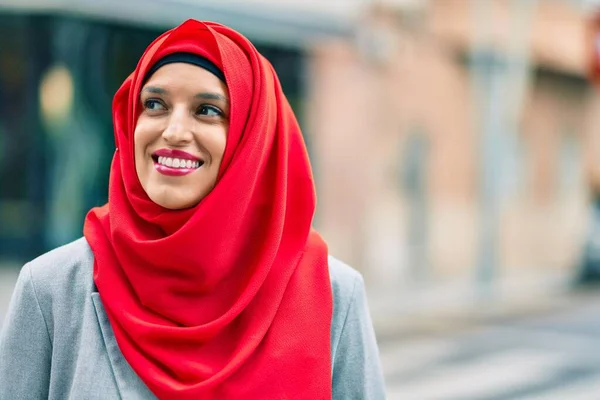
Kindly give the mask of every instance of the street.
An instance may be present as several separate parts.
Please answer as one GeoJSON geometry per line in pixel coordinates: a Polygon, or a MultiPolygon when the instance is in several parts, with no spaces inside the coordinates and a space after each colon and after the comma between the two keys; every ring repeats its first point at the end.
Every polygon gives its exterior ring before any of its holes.
{"type": "Polygon", "coordinates": [[[597,296],[593,296],[569,309],[542,316],[500,323],[466,332],[409,340],[385,341],[380,346],[389,399],[416,400],[511,400],[524,399],[547,400],[589,400],[600,399],[600,304],[597,296]]]}

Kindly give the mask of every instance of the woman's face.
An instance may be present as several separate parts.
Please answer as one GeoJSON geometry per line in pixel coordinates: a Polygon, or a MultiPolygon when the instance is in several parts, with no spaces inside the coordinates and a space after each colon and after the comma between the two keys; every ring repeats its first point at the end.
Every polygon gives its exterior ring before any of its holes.
{"type": "Polygon", "coordinates": [[[134,134],[135,160],[136,171],[143,188],[151,200],[161,206],[170,209],[182,209],[192,207],[199,203],[214,187],[225,148],[229,122],[229,102],[226,85],[213,74],[200,67],[184,63],[172,63],[159,68],[150,78],[141,90],[140,97],[142,111],[138,118],[134,134]]]}

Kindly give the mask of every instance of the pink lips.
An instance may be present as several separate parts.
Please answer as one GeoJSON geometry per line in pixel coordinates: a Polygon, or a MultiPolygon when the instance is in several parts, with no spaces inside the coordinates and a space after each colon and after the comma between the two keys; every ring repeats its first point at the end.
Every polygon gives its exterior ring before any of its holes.
{"type": "Polygon", "coordinates": [[[158,163],[158,157],[164,157],[175,158],[179,159],[190,160],[194,162],[200,162],[200,167],[204,162],[203,160],[191,154],[184,151],[178,150],[169,149],[163,148],[165,149],[160,149],[154,152],[152,156],[156,170],[160,173],[164,175],[171,176],[182,176],[187,175],[197,170],[199,168],[179,168],[171,167],[158,163]]]}

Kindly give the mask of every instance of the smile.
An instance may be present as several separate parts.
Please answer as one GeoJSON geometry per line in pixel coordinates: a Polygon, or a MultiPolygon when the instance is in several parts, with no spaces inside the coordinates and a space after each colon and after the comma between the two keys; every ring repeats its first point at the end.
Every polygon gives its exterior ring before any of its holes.
{"type": "Polygon", "coordinates": [[[152,153],[152,161],[153,159],[155,169],[161,174],[169,176],[181,176],[189,174],[197,170],[204,165],[204,161],[188,153],[178,150],[162,149],[152,153]]]}
{"type": "Polygon", "coordinates": [[[195,161],[176,158],[166,157],[158,157],[157,162],[159,164],[167,167],[185,169],[185,168],[189,169],[192,168],[196,169],[200,167],[201,164],[200,161],[195,161]]]}

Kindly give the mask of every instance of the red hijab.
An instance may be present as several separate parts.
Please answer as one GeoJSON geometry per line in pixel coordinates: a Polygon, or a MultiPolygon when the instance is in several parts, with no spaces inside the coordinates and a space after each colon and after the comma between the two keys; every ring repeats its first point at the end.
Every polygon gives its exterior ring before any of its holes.
{"type": "Polygon", "coordinates": [[[144,53],[136,69],[125,81],[114,97],[113,114],[117,150],[111,166],[108,204],[90,211],[85,220],[84,234],[94,253],[94,279],[119,346],[126,360],[156,396],[163,399],[331,399],[330,329],[332,314],[332,295],[328,271],[326,244],[311,227],[315,206],[315,190],[310,166],[301,132],[272,67],[242,35],[220,24],[189,20],[157,38],[144,53]],[[231,102],[230,122],[226,147],[216,186],[196,207],[184,210],[167,210],[152,202],[141,187],[134,165],[133,133],[141,107],[139,97],[143,79],[151,66],[164,56],[176,52],[189,52],[208,58],[224,72],[231,102]]]}

